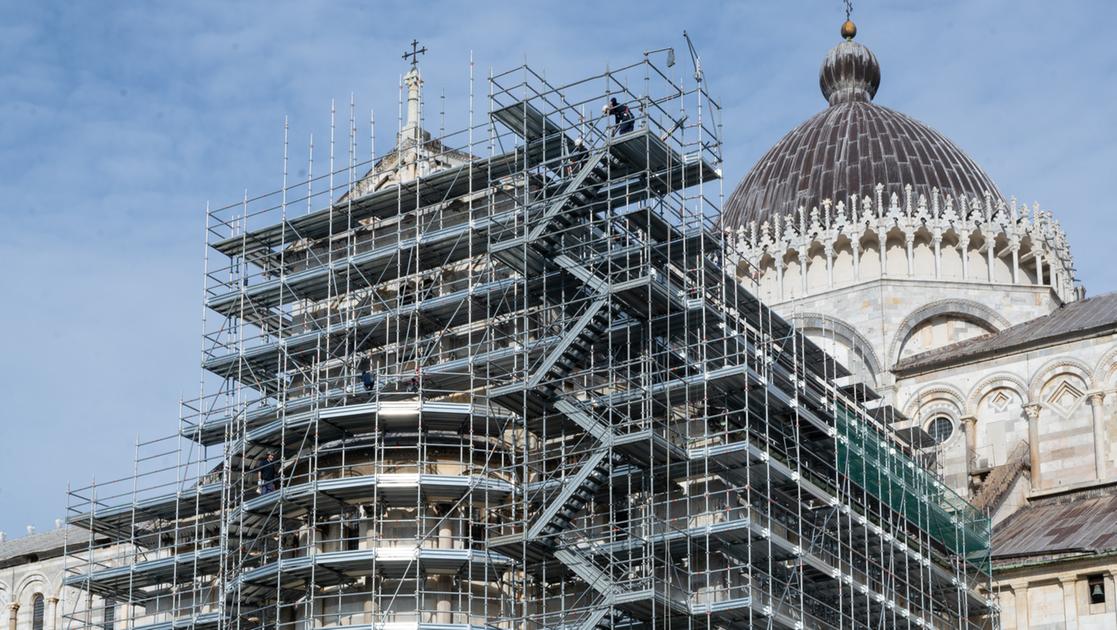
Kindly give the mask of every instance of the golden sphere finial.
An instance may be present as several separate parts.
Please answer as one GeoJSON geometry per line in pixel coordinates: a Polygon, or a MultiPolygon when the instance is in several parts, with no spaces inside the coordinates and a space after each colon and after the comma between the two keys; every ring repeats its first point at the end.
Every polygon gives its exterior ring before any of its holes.
{"type": "Polygon", "coordinates": [[[843,24],[841,28],[841,36],[847,40],[851,40],[857,35],[857,27],[851,20],[847,19],[843,24]]]}

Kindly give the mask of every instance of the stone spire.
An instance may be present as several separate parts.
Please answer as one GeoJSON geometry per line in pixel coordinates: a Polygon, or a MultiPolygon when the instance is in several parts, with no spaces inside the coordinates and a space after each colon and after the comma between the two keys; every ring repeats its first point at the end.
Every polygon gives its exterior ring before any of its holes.
{"type": "Polygon", "coordinates": [[[407,104],[405,121],[397,143],[402,146],[408,143],[416,143],[430,139],[430,134],[422,129],[421,124],[422,92],[421,94],[422,81],[417,66],[413,66],[405,76],[403,80],[407,90],[407,104]]]}
{"type": "Polygon", "coordinates": [[[427,52],[425,46],[420,48],[418,40],[412,40],[410,52],[405,51],[401,58],[410,61],[411,66],[409,71],[404,77],[403,81],[407,88],[407,115],[397,143],[397,147],[404,147],[408,145],[418,145],[430,139],[430,134],[422,130],[421,123],[422,97],[421,91],[422,83],[418,67],[419,56],[427,52]]]}

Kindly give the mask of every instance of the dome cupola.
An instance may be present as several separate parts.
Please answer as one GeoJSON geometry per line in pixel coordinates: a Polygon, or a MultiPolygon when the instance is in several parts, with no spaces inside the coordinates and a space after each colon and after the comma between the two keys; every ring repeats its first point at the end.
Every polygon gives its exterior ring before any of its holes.
{"type": "Polygon", "coordinates": [[[830,50],[823,62],[819,78],[819,84],[823,94],[830,105],[846,102],[859,101],[870,101],[875,95],[880,84],[880,66],[874,54],[866,47],[853,41],[857,29],[848,19],[841,30],[846,39],[830,50]]]}
{"type": "Polygon", "coordinates": [[[943,196],[1003,199],[993,181],[971,158],[943,135],[913,118],[873,102],[882,78],[877,57],[865,46],[853,40],[857,28],[848,20],[842,29],[843,40],[828,52],[820,68],[819,87],[829,106],[791,131],[772,147],[748,173],[726,201],[722,219],[724,228],[748,227],[751,222],[761,223],[775,215],[782,216],[821,206],[823,200],[846,200],[852,195],[873,197],[877,184],[890,189],[911,185],[914,195],[930,197],[933,188],[943,196]]]}

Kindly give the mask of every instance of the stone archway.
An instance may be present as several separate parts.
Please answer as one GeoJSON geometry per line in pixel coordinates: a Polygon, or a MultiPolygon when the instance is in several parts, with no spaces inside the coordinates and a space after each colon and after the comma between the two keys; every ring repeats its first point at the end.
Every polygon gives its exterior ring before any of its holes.
{"type": "Polygon", "coordinates": [[[990,332],[996,332],[1008,327],[1011,323],[993,309],[976,301],[963,299],[946,299],[927,304],[918,308],[907,316],[898,327],[894,335],[888,354],[890,365],[895,365],[903,349],[915,330],[923,323],[940,316],[954,316],[973,323],[984,328],[990,332]]]}
{"type": "Polygon", "coordinates": [[[878,355],[868,340],[851,325],[837,318],[819,313],[798,313],[790,317],[791,323],[798,329],[804,332],[814,330],[835,334],[847,341],[851,351],[857,354],[871,373],[873,384],[877,382],[877,376],[882,372],[882,365],[878,355]]]}

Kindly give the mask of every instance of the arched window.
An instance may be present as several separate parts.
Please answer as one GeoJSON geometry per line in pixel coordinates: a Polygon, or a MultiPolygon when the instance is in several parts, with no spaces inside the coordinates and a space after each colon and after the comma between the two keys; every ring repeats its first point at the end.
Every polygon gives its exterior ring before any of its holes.
{"type": "Polygon", "coordinates": [[[32,630],[44,630],[45,606],[44,599],[42,594],[36,593],[32,599],[32,630]]]}
{"type": "Polygon", "coordinates": [[[111,599],[106,599],[105,602],[103,614],[103,621],[102,626],[103,630],[114,630],[115,620],[115,600],[111,599]]]}
{"type": "Polygon", "coordinates": [[[928,422],[926,426],[926,430],[933,440],[936,445],[942,444],[951,437],[954,431],[954,422],[949,418],[945,416],[937,416],[928,422]]]}

